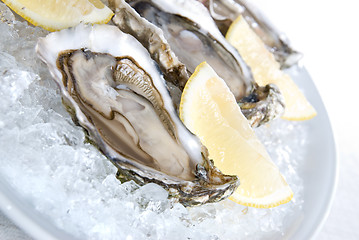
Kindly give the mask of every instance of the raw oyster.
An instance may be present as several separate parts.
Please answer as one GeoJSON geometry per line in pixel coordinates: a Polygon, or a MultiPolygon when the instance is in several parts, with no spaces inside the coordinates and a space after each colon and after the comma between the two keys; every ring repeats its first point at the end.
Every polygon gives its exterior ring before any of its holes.
{"type": "Polygon", "coordinates": [[[133,180],[141,185],[150,182],[159,184],[169,191],[170,196],[176,198],[183,204],[187,206],[217,201],[229,196],[239,184],[237,177],[224,175],[218,170],[208,158],[206,150],[195,136],[188,131],[177,116],[163,78],[156,64],[150,57],[146,49],[131,36],[120,31],[117,27],[108,25],[80,25],[74,28],[52,33],[38,42],[36,49],[39,56],[48,66],[53,77],[58,84],[61,90],[63,101],[72,115],[75,121],[85,129],[90,139],[112,162],[118,169],[117,177],[122,181],[133,180]]]}
{"type": "MultiPolygon", "coordinates": [[[[208,10],[200,3],[194,0],[128,0],[129,5],[123,0],[109,0],[110,7],[116,12],[113,21],[121,30],[134,36],[148,49],[154,59],[158,62],[160,66],[167,66],[169,62],[182,62],[181,69],[175,72],[183,72],[184,65],[189,73],[193,73],[196,66],[206,60],[226,82],[252,126],[258,126],[271,120],[282,114],[284,110],[284,102],[281,94],[277,87],[273,85],[269,85],[265,87],[259,87],[254,81],[250,70],[236,50],[226,41],[220,32],[209,14],[208,10]],[[177,58],[168,57],[164,60],[159,58],[173,51],[177,58]],[[155,52],[153,46],[163,46],[160,48],[157,47],[155,52]]],[[[180,79],[178,87],[182,88],[189,77],[182,73],[180,79]]]]}
{"type": "Polygon", "coordinates": [[[202,3],[208,8],[211,15],[223,35],[227,34],[228,29],[231,24],[239,15],[243,15],[251,27],[266,45],[269,50],[273,53],[276,59],[280,64],[282,69],[290,67],[297,63],[302,58],[302,54],[292,48],[289,41],[285,35],[277,30],[264,15],[262,12],[247,0],[196,0],[202,3]]]}

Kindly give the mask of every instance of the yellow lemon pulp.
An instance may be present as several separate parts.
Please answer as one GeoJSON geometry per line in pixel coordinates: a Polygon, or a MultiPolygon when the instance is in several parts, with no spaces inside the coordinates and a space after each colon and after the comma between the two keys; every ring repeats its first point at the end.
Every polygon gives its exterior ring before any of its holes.
{"type": "Polygon", "coordinates": [[[250,27],[243,17],[239,16],[231,25],[226,35],[226,39],[236,48],[245,61],[251,68],[255,81],[261,86],[271,83],[273,83],[277,85],[282,93],[285,101],[286,108],[283,117],[281,118],[289,120],[306,120],[316,116],[316,111],[309,102],[293,81],[290,76],[281,71],[279,63],[275,59],[272,53],[267,49],[265,45],[250,27]]]}
{"type": "Polygon", "coordinates": [[[214,160],[214,164],[225,174],[237,175],[240,180],[240,185],[230,199],[242,205],[260,208],[267,208],[274,207],[287,202],[293,197],[293,193],[278,169],[271,160],[265,148],[258,139],[238,106],[234,97],[225,83],[214,71],[208,64],[204,62],[199,65],[188,81],[185,87],[181,98],[180,109],[180,117],[189,130],[198,136],[203,144],[208,148],[210,158],[214,160]]]}
{"type": "Polygon", "coordinates": [[[55,31],[74,26],[81,22],[88,23],[100,23],[98,24],[107,23],[113,15],[113,12],[99,0],[79,0],[75,1],[71,0],[60,0],[62,1],[54,0],[3,0],[3,2],[19,15],[31,23],[36,26],[40,26],[49,31],[55,31]]]}

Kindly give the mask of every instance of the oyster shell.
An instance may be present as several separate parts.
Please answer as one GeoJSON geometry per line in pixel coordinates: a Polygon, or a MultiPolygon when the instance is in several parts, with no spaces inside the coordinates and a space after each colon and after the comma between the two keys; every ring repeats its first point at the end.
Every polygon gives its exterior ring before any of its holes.
{"type": "MultiPolygon", "coordinates": [[[[121,30],[134,36],[149,50],[153,59],[157,61],[165,73],[168,63],[174,61],[183,63],[180,70],[176,71],[183,73],[184,66],[190,75],[202,61],[207,61],[226,82],[252,126],[258,126],[280,116],[284,110],[284,101],[277,87],[271,84],[265,87],[259,87],[254,81],[250,70],[239,54],[224,38],[209,14],[208,10],[200,3],[194,0],[129,0],[127,5],[124,0],[110,0],[109,5],[116,13],[112,20],[121,30]],[[173,51],[174,53],[169,57],[164,60],[160,58],[173,51]],[[163,46],[158,48],[153,46],[163,46]]],[[[182,88],[188,79],[187,75],[180,73],[180,80],[177,86],[182,88]]],[[[175,67],[169,70],[174,72],[175,67]]]]}
{"type": "Polygon", "coordinates": [[[276,59],[280,64],[282,69],[288,68],[294,65],[302,58],[302,54],[292,48],[288,39],[285,35],[277,30],[258,8],[246,0],[197,0],[205,5],[208,9],[223,35],[227,33],[228,29],[231,24],[239,15],[243,15],[251,27],[266,45],[269,50],[273,53],[276,59]]]}
{"type": "Polygon", "coordinates": [[[38,42],[36,49],[39,56],[48,66],[53,77],[61,89],[63,101],[77,123],[85,129],[92,143],[100,149],[112,162],[118,169],[117,177],[122,181],[133,180],[141,185],[150,182],[159,184],[169,191],[170,196],[176,198],[186,206],[218,201],[230,195],[239,184],[237,177],[224,175],[214,167],[212,161],[208,159],[206,150],[195,136],[188,131],[177,116],[163,78],[156,64],[150,57],[146,49],[130,35],[123,33],[115,26],[103,25],[80,25],[75,28],[63,30],[59,32],[52,33],[38,42]]]}

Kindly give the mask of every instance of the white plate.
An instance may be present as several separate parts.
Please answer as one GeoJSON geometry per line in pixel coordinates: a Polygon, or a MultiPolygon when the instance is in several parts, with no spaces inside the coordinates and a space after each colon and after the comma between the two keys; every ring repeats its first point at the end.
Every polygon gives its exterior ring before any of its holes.
{"type": "Polygon", "coordinates": [[[316,117],[306,122],[309,128],[310,135],[305,164],[300,167],[299,175],[304,181],[304,197],[303,212],[297,215],[295,219],[287,223],[288,227],[284,239],[312,239],[319,232],[325,221],[328,216],[333,199],[337,183],[338,167],[336,148],[331,125],[324,105],[312,79],[305,69],[301,69],[297,75],[291,74],[294,80],[300,88],[305,89],[306,96],[313,105],[318,113],[316,117]]]}
{"type": "MultiPolygon", "coordinates": [[[[308,126],[310,135],[306,159],[299,169],[299,175],[304,181],[304,188],[303,193],[304,197],[303,210],[290,217],[285,223],[285,228],[284,235],[277,234],[274,239],[309,239],[315,236],[321,228],[328,214],[333,197],[337,178],[337,163],[335,145],[331,127],[326,110],[313,82],[305,69],[301,69],[298,71],[294,70],[291,74],[294,79],[300,88],[304,89],[309,100],[317,110],[318,114],[314,119],[304,122],[308,126]]],[[[30,206],[18,193],[14,191],[4,179],[0,176],[0,209],[19,226],[36,239],[72,239],[74,238],[56,227],[47,219],[30,206]]]]}

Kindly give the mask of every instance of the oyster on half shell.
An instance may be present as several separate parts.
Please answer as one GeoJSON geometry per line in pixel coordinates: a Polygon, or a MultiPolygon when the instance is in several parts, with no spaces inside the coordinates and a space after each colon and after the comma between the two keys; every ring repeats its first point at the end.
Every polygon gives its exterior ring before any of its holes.
{"type": "Polygon", "coordinates": [[[49,34],[46,38],[39,39],[36,49],[39,56],[48,66],[53,77],[61,89],[63,101],[77,123],[85,129],[90,139],[112,162],[118,169],[117,177],[122,181],[133,180],[141,185],[150,182],[157,183],[169,191],[170,196],[176,198],[186,206],[218,201],[229,196],[238,187],[239,181],[236,176],[228,176],[221,173],[208,158],[207,150],[194,135],[187,130],[178,117],[161,73],[157,65],[150,57],[146,49],[133,37],[120,31],[117,27],[108,25],[80,25],[76,27],[49,34]]]}
{"type": "Polygon", "coordinates": [[[280,64],[282,69],[288,68],[298,63],[298,61],[302,58],[302,54],[291,47],[291,44],[286,36],[275,28],[271,22],[266,18],[262,12],[249,1],[245,0],[195,0],[204,4],[208,8],[211,15],[223,35],[225,35],[233,21],[240,15],[244,17],[252,29],[262,40],[270,51],[274,54],[275,58],[280,64]]]}
{"type": "Polygon", "coordinates": [[[228,43],[218,29],[207,9],[200,3],[195,0],[127,0],[128,4],[123,0],[109,0],[109,6],[116,13],[111,21],[123,31],[132,35],[146,47],[155,61],[159,63],[160,67],[171,71],[162,70],[165,74],[165,79],[177,85],[180,89],[184,87],[189,75],[193,73],[196,67],[203,61],[208,62],[225,82],[232,92],[243,112],[253,127],[261,125],[281,115],[284,111],[284,100],[278,88],[273,83],[261,88],[254,80],[250,69],[235,48],[228,43]],[[178,81],[173,81],[172,75],[167,73],[178,73],[178,81]],[[168,64],[174,64],[170,69],[168,64]]]}

